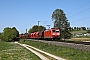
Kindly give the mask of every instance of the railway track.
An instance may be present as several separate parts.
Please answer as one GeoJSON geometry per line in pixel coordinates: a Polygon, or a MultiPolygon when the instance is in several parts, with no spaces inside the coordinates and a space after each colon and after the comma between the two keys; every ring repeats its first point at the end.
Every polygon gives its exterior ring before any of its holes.
{"type": "MultiPolygon", "coordinates": [[[[69,48],[79,49],[79,50],[90,51],[90,42],[65,41],[65,40],[60,40],[60,41],[33,40],[33,41],[39,41],[39,42],[43,42],[48,44],[56,45],[56,46],[64,46],[64,47],[69,47],[69,48]]],[[[31,39],[32,40],[32,39],[31,39]]]]}
{"type": "MultiPolygon", "coordinates": [[[[56,42],[63,42],[68,43],[81,44],[86,45],[90,45],[90,41],[78,41],[66,40],[56,40],[56,42]]],[[[52,40],[44,40],[34,39],[32,40],[42,41],[54,41],[52,40]]],[[[28,40],[29,40],[29,39],[25,39],[28,40]]],[[[33,39],[30,39],[31,40],[33,39]]]]}
{"type": "Polygon", "coordinates": [[[90,45],[90,41],[75,41],[65,40],[61,40],[57,42],[64,42],[69,43],[80,44],[86,45],[90,45]]]}

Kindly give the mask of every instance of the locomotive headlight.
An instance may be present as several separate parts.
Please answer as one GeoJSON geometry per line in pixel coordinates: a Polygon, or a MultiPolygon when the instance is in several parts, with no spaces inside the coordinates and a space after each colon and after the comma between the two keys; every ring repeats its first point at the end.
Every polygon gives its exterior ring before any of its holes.
{"type": "Polygon", "coordinates": [[[57,35],[60,35],[60,33],[57,33],[57,35]]]}
{"type": "Polygon", "coordinates": [[[54,33],[53,35],[55,35],[54,33]]]}

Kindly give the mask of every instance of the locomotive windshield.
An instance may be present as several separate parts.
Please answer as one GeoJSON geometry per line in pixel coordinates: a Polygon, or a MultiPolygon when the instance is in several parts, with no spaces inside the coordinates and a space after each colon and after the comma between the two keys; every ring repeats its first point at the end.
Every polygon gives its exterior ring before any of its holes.
{"type": "Polygon", "coordinates": [[[59,32],[59,30],[56,30],[56,32],[59,32]]]}
{"type": "Polygon", "coordinates": [[[52,32],[59,32],[59,30],[52,30],[52,32]]]}

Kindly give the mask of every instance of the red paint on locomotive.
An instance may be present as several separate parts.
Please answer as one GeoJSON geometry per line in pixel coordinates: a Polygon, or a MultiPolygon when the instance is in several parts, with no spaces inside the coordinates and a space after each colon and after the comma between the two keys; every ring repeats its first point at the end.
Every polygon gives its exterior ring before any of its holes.
{"type": "Polygon", "coordinates": [[[38,38],[39,32],[35,32],[30,34],[30,38],[38,38]]]}
{"type": "Polygon", "coordinates": [[[51,29],[44,31],[44,38],[53,38],[51,39],[56,38],[60,38],[60,30],[57,28],[51,28],[51,29]]]}

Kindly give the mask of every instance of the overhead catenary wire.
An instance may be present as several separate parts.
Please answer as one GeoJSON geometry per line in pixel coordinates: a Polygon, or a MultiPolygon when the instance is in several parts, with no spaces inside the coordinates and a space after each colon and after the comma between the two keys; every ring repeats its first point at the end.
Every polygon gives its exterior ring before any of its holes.
{"type": "Polygon", "coordinates": [[[46,24],[47,22],[46,20],[42,25],[46,24]]]}
{"type": "Polygon", "coordinates": [[[90,2],[88,2],[84,4],[77,8],[73,10],[66,14],[69,14],[77,10],[82,8],[88,4],[90,3],[90,2]]]}
{"type": "Polygon", "coordinates": [[[79,19],[72,22],[72,23],[77,22],[83,20],[90,18],[90,17],[84,17],[86,18],[79,19]]]}
{"type": "Polygon", "coordinates": [[[86,11],[90,10],[90,8],[86,9],[75,14],[69,17],[72,17],[76,15],[80,14],[86,11]]]}
{"type": "MultiPolygon", "coordinates": [[[[83,10],[82,8],[86,5],[88,5],[90,2],[85,3],[84,5],[81,6],[78,9],[75,9],[75,10],[71,11],[72,13],[74,13],[74,11],[76,11],[76,10],[81,9],[80,11],[68,17],[68,18],[74,18],[75,16],[77,16],[76,18],[79,18],[74,21],[72,23],[75,23],[79,21],[86,20],[86,19],[90,18],[89,14],[88,17],[86,16],[88,14],[87,12],[89,12],[90,11],[90,8],[88,8],[83,10]],[[80,15],[80,17],[78,15],[80,15]],[[83,14],[81,15],[81,14],[83,14]],[[83,16],[83,15],[85,15],[83,16]]],[[[70,14],[70,13],[69,13],[70,14]]]]}

